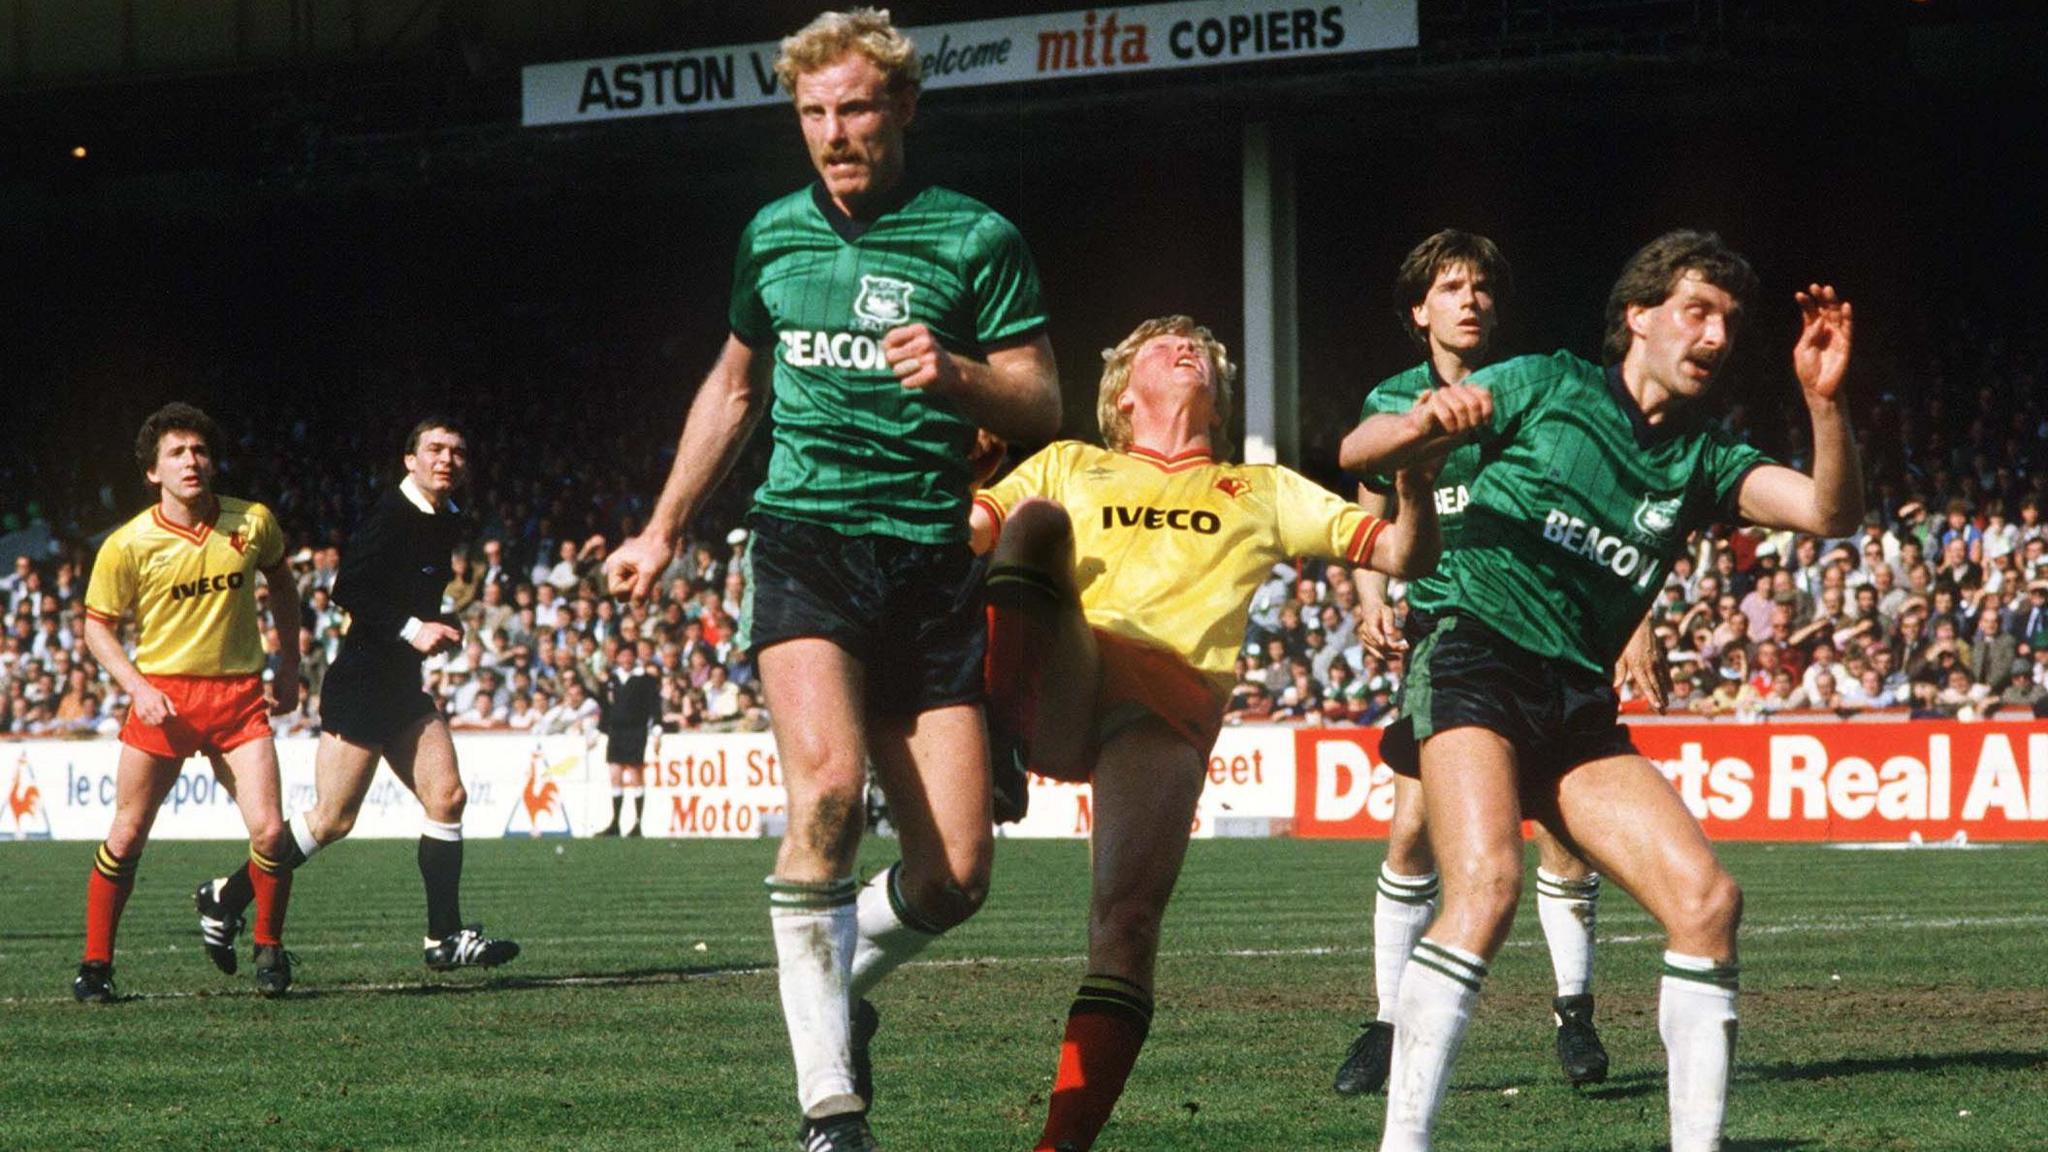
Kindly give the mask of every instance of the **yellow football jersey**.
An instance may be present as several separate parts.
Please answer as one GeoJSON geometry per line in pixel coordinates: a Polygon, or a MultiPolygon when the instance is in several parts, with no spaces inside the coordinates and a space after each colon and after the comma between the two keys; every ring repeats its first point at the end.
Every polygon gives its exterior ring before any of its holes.
{"type": "Polygon", "coordinates": [[[1244,641],[1251,599],[1276,562],[1302,555],[1364,564],[1385,522],[1290,470],[1274,465],[1217,464],[1204,452],[1168,459],[1141,449],[1119,452],[1076,441],[1058,441],[1021,463],[1010,475],[975,498],[1000,527],[1010,509],[1029,496],[1049,498],[1065,507],[1075,529],[1078,585],[1086,618],[1095,628],[1178,653],[1225,696],[1235,680],[1235,658],[1244,641]]]}
{"type": "Polygon", "coordinates": [[[279,563],[285,544],[274,516],[263,504],[217,496],[218,512],[213,522],[189,531],[164,519],[157,505],[136,516],[106,537],[92,570],[85,601],[87,613],[115,625],[132,610],[140,633],[133,661],[144,674],[203,676],[246,675],[262,670],[264,655],[254,589],[256,571],[279,563]]]}

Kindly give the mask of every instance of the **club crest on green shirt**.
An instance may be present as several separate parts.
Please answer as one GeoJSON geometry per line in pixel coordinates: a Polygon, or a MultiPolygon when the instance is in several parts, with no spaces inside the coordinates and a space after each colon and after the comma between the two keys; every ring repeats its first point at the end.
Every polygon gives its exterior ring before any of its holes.
{"type": "Polygon", "coordinates": [[[915,285],[905,281],[881,275],[862,274],[861,289],[853,305],[854,314],[864,328],[893,328],[907,323],[910,318],[909,299],[915,285]]]}
{"type": "Polygon", "coordinates": [[[1669,535],[1676,525],[1683,498],[1681,493],[1664,499],[1650,494],[1643,497],[1633,515],[1633,525],[1640,537],[1659,539],[1669,535]]]}

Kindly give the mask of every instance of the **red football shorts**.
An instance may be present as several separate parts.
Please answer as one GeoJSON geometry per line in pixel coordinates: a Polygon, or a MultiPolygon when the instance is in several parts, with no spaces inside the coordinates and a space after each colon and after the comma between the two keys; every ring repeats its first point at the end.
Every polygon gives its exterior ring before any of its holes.
{"type": "Polygon", "coordinates": [[[224,753],[249,741],[272,736],[261,676],[251,674],[232,676],[197,676],[147,675],[148,681],[168,697],[176,713],[161,726],[145,725],[132,711],[119,736],[121,742],[156,757],[183,760],[205,749],[224,753]]]}
{"type": "Polygon", "coordinates": [[[1219,735],[1224,709],[1205,676],[1175,654],[1095,628],[1100,674],[1096,708],[1097,724],[1095,743],[1098,748],[1125,728],[1149,716],[1158,719],[1180,736],[1206,760],[1219,735]]]}

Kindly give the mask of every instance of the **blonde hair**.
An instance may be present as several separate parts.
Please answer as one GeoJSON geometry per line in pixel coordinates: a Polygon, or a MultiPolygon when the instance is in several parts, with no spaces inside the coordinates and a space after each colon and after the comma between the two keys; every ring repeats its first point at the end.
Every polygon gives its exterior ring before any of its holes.
{"type": "Polygon", "coordinates": [[[1230,361],[1227,347],[1206,328],[1188,316],[1177,314],[1145,320],[1115,347],[1103,351],[1104,366],[1099,389],[1097,411],[1100,433],[1106,446],[1117,451],[1127,450],[1132,442],[1131,417],[1117,406],[1128,385],[1131,364],[1141,346],[1158,336],[1184,336],[1199,342],[1208,360],[1215,391],[1215,418],[1210,431],[1212,459],[1229,459],[1233,449],[1227,428],[1231,414],[1237,366],[1230,361]]]}
{"type": "Polygon", "coordinates": [[[850,52],[858,52],[873,61],[884,74],[889,92],[918,89],[921,84],[922,62],[913,42],[893,26],[888,10],[863,7],[843,12],[823,12],[800,30],[782,40],[774,71],[794,99],[797,77],[828,67],[850,52]]]}

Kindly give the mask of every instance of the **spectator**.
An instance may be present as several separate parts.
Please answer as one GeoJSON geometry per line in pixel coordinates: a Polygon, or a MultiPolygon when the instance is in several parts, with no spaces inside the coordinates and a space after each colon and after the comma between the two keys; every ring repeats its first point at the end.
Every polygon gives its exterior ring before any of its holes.
{"type": "Polygon", "coordinates": [[[1842,708],[1858,710],[1883,709],[1893,706],[1896,700],[1891,690],[1885,686],[1882,674],[1874,668],[1866,668],[1854,682],[1844,688],[1840,694],[1842,708]]]}
{"type": "Polygon", "coordinates": [[[570,678],[567,683],[561,702],[546,712],[537,727],[538,734],[587,734],[596,732],[600,716],[600,706],[580,679],[570,678]]]}
{"type": "Polygon", "coordinates": [[[2017,653],[2017,638],[2003,630],[1999,611],[1993,606],[1986,606],[1978,614],[1977,629],[1969,642],[1968,675],[1974,683],[1987,686],[2003,686],[2010,676],[2017,653]]]}

